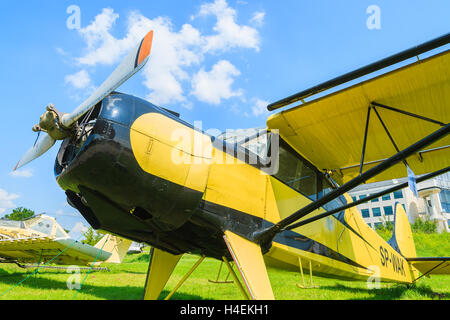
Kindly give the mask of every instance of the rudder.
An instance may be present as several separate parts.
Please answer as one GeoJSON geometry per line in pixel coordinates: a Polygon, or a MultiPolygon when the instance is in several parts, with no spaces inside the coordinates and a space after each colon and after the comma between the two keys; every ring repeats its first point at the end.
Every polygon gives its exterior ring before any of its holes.
{"type": "Polygon", "coordinates": [[[94,247],[98,249],[104,248],[102,250],[106,252],[111,252],[111,256],[104,262],[111,263],[115,263],[120,264],[127,253],[128,250],[132,243],[132,241],[125,239],[110,234],[106,234],[94,247]]]}
{"type": "Polygon", "coordinates": [[[400,203],[396,203],[395,207],[394,220],[394,225],[393,236],[388,242],[396,251],[405,257],[415,257],[417,256],[413,237],[408,217],[403,207],[400,203]]]}

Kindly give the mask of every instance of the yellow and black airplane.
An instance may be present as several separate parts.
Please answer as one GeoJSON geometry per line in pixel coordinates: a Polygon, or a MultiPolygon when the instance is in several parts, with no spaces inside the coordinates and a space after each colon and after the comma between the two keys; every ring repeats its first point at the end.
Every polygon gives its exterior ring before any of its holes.
{"type": "Polygon", "coordinates": [[[360,184],[406,176],[407,170],[421,176],[408,175],[419,182],[449,171],[450,157],[449,141],[450,93],[450,54],[448,50],[430,56],[429,51],[448,44],[450,33],[331,80],[270,105],[269,111],[300,101],[299,105],[269,116],[266,129],[237,142],[211,136],[180,119],[179,115],[149,102],[114,90],[142,67],[149,58],[153,35],[151,31],[94,94],[71,114],[61,114],[51,104],[34,130],[45,134],[17,164],[16,169],[43,154],[58,140],[63,140],[55,164],[55,175],[68,200],[93,227],[135,241],[147,243],[153,247],[144,293],[145,299],[157,299],[182,255],[186,253],[198,253],[202,258],[211,257],[223,261],[233,271],[229,262],[234,261],[244,286],[236,274],[232,273],[245,298],[253,299],[274,299],[265,265],[309,271],[320,276],[360,280],[375,278],[386,282],[413,283],[423,275],[450,273],[449,258],[417,258],[407,215],[401,205],[396,206],[394,235],[387,243],[363,221],[356,205],[406,187],[408,183],[397,185],[355,203],[346,193],[360,184]],[[407,59],[418,59],[402,67],[319,98],[313,96],[407,59]],[[425,52],[429,56],[423,59],[418,57],[425,52]]]}

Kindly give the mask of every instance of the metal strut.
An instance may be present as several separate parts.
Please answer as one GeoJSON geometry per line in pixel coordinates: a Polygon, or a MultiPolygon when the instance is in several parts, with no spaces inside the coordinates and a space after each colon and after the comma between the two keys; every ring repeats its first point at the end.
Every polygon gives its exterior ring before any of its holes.
{"type": "Polygon", "coordinates": [[[254,241],[255,241],[261,245],[263,249],[268,249],[273,239],[281,230],[319,208],[340,196],[364,182],[381,173],[412,155],[427,146],[441,139],[450,133],[450,124],[448,124],[429,135],[389,158],[383,161],[376,166],[370,169],[338,188],[332,191],[320,199],[309,204],[271,227],[255,232],[252,236],[254,241]]]}
{"type": "Polygon", "coordinates": [[[273,111],[321,92],[356,79],[382,69],[429,51],[445,45],[450,42],[450,32],[444,35],[417,46],[406,50],[383,59],[343,75],[307,89],[271,104],[267,106],[268,111],[273,111]]]}
{"type": "Polygon", "coordinates": [[[370,115],[372,107],[370,106],[369,105],[367,116],[366,124],[365,129],[363,146],[361,158],[360,167],[360,175],[362,174],[363,170],[365,155],[367,141],[370,118],[370,115]]]}
{"type": "Polygon", "coordinates": [[[216,280],[208,280],[209,282],[219,284],[223,283],[224,284],[233,283],[233,281],[228,281],[229,275],[230,277],[231,272],[228,272],[228,273],[224,281],[219,281],[219,280],[221,273],[224,262],[223,260],[220,265],[216,280]]]}
{"type": "MultiPolygon", "coordinates": [[[[374,111],[378,118],[386,133],[390,140],[396,151],[396,152],[400,152],[400,151],[391,134],[381,117],[376,108],[374,107],[373,106],[374,111]]],[[[407,167],[409,166],[406,160],[404,158],[403,162],[407,167]]]]}
{"type": "Polygon", "coordinates": [[[199,260],[196,263],[188,272],[178,283],[174,288],[164,300],[169,300],[184,283],[190,276],[195,270],[203,261],[205,258],[205,256],[201,256],[199,260]]]}
{"type": "MultiPolygon", "coordinates": [[[[359,205],[393,192],[407,187],[409,182],[404,182],[406,183],[398,184],[393,187],[371,195],[363,199],[358,200],[330,211],[326,212],[302,221],[288,226],[282,230],[291,230],[313,222],[334,214],[359,205]]],[[[443,174],[450,171],[450,166],[442,169],[426,175],[416,178],[417,183],[422,182],[443,174]]]]}
{"type": "Polygon", "coordinates": [[[446,124],[442,122],[429,118],[419,115],[409,112],[399,109],[376,102],[375,102],[370,103],[374,106],[380,107],[386,109],[397,112],[403,114],[420,119],[426,121],[431,122],[437,124],[441,126],[445,126],[446,124]]]}
{"type": "Polygon", "coordinates": [[[301,257],[298,257],[299,266],[301,274],[303,285],[301,284],[297,284],[298,287],[304,289],[320,288],[318,287],[320,286],[314,285],[313,281],[312,268],[312,264],[311,260],[308,259],[309,263],[310,285],[308,286],[306,286],[303,269],[301,257]]]}
{"type": "Polygon", "coordinates": [[[246,291],[242,285],[233,269],[228,260],[224,255],[223,260],[225,263],[225,264],[229,270],[235,282],[243,296],[245,300],[250,300],[250,298],[246,291]]]}

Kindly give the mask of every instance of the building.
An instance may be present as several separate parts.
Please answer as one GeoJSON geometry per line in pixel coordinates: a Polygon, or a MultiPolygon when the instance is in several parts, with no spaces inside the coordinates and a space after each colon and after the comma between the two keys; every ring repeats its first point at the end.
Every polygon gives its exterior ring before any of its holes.
{"type": "MultiPolygon", "coordinates": [[[[395,206],[397,202],[403,206],[408,215],[410,223],[414,223],[419,218],[426,220],[433,220],[437,225],[437,232],[450,232],[449,228],[450,218],[450,173],[445,174],[417,184],[418,198],[416,198],[412,191],[408,188],[403,189],[357,206],[365,220],[373,229],[388,221],[393,222],[395,206]]],[[[395,184],[407,182],[407,177],[401,179],[397,179],[361,185],[349,192],[354,201],[366,198],[370,195],[387,189],[395,184]]]]}

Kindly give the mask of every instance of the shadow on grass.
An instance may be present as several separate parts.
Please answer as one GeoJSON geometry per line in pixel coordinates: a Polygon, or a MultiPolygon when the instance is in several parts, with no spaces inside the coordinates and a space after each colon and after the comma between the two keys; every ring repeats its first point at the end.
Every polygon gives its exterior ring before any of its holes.
{"type": "MultiPolygon", "coordinates": [[[[170,300],[212,300],[210,299],[206,299],[202,297],[199,296],[186,293],[176,292],[171,298],[170,300]]],[[[170,291],[164,289],[159,298],[159,300],[162,300],[169,295],[170,291]]]]}
{"type": "MultiPolygon", "coordinates": [[[[0,273],[0,283],[7,285],[9,288],[0,292],[0,299],[8,300],[8,291],[13,292],[16,288],[13,287],[28,276],[30,277],[20,284],[20,287],[26,287],[31,289],[50,290],[68,290],[66,281],[39,277],[40,272],[33,276],[31,271],[30,273],[9,273],[11,274],[0,273]]],[[[82,299],[79,294],[88,294],[102,299],[111,300],[142,300],[143,296],[143,286],[98,286],[85,283],[75,297],[75,300],[82,299]]],[[[201,300],[204,299],[200,296],[183,293],[175,293],[170,300],[201,300]]],[[[49,300],[57,299],[57,293],[52,292],[55,297],[51,296],[38,296],[35,300],[49,300]]],[[[164,289],[159,298],[160,300],[164,299],[170,292],[164,289]]],[[[70,293],[75,296],[76,290],[74,290],[70,293]]],[[[83,274],[81,278],[85,278],[83,274]]],[[[25,298],[19,298],[22,300],[25,298]]],[[[51,272],[46,273],[50,274],[51,272]]]]}
{"type": "Polygon", "coordinates": [[[399,284],[391,288],[370,289],[362,288],[357,288],[344,285],[340,284],[336,284],[335,286],[321,286],[320,288],[337,291],[341,292],[344,291],[352,293],[364,293],[370,296],[363,300],[392,300],[399,299],[405,294],[409,292],[414,292],[418,294],[423,297],[431,298],[432,299],[436,298],[440,299],[443,298],[447,298],[446,294],[433,291],[430,287],[421,285],[412,285],[408,286],[399,284]]]}

